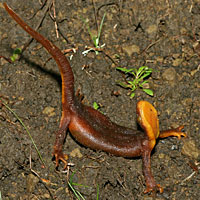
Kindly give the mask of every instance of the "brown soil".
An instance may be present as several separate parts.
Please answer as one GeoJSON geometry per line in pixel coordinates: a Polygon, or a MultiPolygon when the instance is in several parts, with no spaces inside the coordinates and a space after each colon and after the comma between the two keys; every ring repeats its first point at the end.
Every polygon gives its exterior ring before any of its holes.
{"type": "MultiPolygon", "coordinates": [[[[68,134],[64,147],[64,152],[69,154],[69,162],[74,164],[70,169],[69,177],[74,171],[73,182],[84,185],[89,187],[73,186],[88,200],[97,198],[97,188],[99,188],[99,199],[174,199],[178,200],[199,199],[200,178],[198,173],[199,163],[200,135],[199,131],[200,91],[200,42],[200,3],[196,0],[190,1],[172,0],[148,1],[119,1],[96,1],[66,0],[55,1],[55,8],[59,30],[59,38],[56,37],[55,24],[47,12],[39,31],[63,50],[78,46],[78,51],[67,55],[73,55],[71,62],[75,77],[75,87],[84,94],[84,103],[90,105],[97,101],[102,106],[100,110],[114,121],[122,125],[130,127],[136,127],[135,112],[135,105],[138,100],[144,99],[154,104],[159,112],[160,126],[162,130],[184,124],[188,138],[179,140],[175,138],[169,138],[158,141],[152,156],[152,170],[157,182],[164,187],[164,193],[155,195],[144,194],[145,183],[142,171],[142,164],[141,159],[126,159],[109,155],[103,152],[97,152],[84,147],[74,141],[72,137],[68,134]],[[154,97],[150,97],[140,90],[136,91],[136,96],[132,99],[126,94],[130,92],[116,85],[117,80],[123,80],[121,73],[116,70],[116,66],[131,68],[146,65],[155,70],[149,80],[149,87],[154,90],[154,97]],[[103,48],[110,58],[103,53],[97,55],[93,52],[88,53],[86,57],[82,55],[85,46],[93,46],[87,28],[81,18],[87,19],[93,34],[96,30],[96,22],[100,23],[102,16],[106,11],[106,16],[103,27],[100,43],[107,45],[103,48]]],[[[41,45],[33,41],[26,50],[20,60],[11,64],[2,59],[0,61],[0,95],[16,113],[28,128],[46,164],[44,169],[26,132],[17,119],[5,106],[0,105],[0,190],[2,199],[77,199],[69,187],[66,173],[62,173],[62,165],[59,172],[55,170],[55,164],[52,158],[52,149],[55,139],[55,132],[58,128],[61,112],[61,85],[59,72],[55,62],[50,57],[41,45]]],[[[0,2],[0,55],[8,57],[12,55],[13,49],[23,47],[30,37],[8,15],[0,2]]],[[[6,2],[29,24],[34,28],[43,15],[39,1],[20,1],[10,0],[6,2]]]]}

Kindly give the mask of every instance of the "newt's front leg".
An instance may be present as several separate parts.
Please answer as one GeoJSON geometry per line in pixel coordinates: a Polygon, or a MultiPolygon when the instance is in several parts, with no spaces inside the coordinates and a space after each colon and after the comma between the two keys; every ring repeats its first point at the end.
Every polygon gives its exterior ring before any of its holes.
{"type": "Polygon", "coordinates": [[[161,131],[159,135],[159,138],[165,138],[171,136],[175,136],[179,138],[177,139],[181,139],[181,136],[186,137],[188,136],[183,132],[181,132],[184,127],[185,126],[179,126],[178,128],[166,130],[165,131],[161,131]]]}

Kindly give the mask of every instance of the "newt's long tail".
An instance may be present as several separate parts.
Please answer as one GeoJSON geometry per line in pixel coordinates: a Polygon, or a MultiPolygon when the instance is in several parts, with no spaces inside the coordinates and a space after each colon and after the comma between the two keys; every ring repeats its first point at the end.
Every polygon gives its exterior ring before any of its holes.
{"type": "Polygon", "coordinates": [[[56,62],[59,68],[61,74],[62,82],[62,102],[63,106],[70,108],[71,105],[73,105],[74,97],[74,78],[72,70],[69,62],[65,56],[60,50],[60,49],[53,44],[43,36],[34,30],[25,23],[9,6],[5,3],[3,4],[6,10],[15,21],[28,33],[35,39],[44,46],[54,59],[56,62]]]}

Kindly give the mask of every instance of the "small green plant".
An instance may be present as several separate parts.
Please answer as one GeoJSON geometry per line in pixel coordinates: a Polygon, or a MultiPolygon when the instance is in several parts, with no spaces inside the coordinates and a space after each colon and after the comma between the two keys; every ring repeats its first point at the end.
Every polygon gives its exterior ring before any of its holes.
{"type": "Polygon", "coordinates": [[[11,57],[10,58],[12,61],[13,63],[17,58],[18,60],[19,56],[22,52],[21,48],[16,48],[13,53],[11,57]]]}
{"type": "Polygon", "coordinates": [[[73,182],[73,178],[76,171],[75,172],[74,171],[70,177],[69,182],[68,180],[68,184],[70,188],[78,200],[85,200],[85,199],[80,192],[76,189],[75,188],[74,186],[88,187],[90,186],[86,186],[73,182]]]}
{"type": "Polygon", "coordinates": [[[93,103],[93,108],[96,110],[98,110],[100,107],[98,103],[96,102],[93,103]]]}
{"type": "MultiPolygon", "coordinates": [[[[68,184],[70,188],[78,200],[86,200],[82,195],[74,186],[86,187],[90,187],[88,186],[73,182],[73,178],[75,173],[77,172],[75,170],[70,177],[69,182],[68,180],[68,184]]],[[[99,187],[97,184],[97,200],[99,200],[99,187]]]]}
{"type": "Polygon", "coordinates": [[[95,49],[102,48],[106,45],[105,44],[101,45],[99,43],[102,29],[104,21],[106,14],[105,12],[103,16],[99,27],[97,36],[92,34],[92,33],[89,26],[87,21],[86,20],[82,18],[83,21],[86,25],[90,36],[93,42],[95,48],[91,48],[86,50],[81,53],[84,55],[85,55],[89,52],[91,51],[95,51],[95,52],[97,56],[99,52],[95,49]]]}
{"type": "Polygon", "coordinates": [[[97,185],[97,200],[99,200],[99,185],[97,185]]]}
{"type": "Polygon", "coordinates": [[[101,113],[103,114],[102,110],[101,112],[100,109],[102,106],[96,102],[93,103],[93,107],[96,111],[97,110],[101,113]]]}
{"type": "Polygon", "coordinates": [[[126,81],[126,83],[120,82],[118,82],[119,85],[124,88],[131,89],[131,90],[132,91],[130,96],[132,99],[135,95],[135,91],[138,87],[142,89],[145,93],[151,96],[153,96],[153,91],[150,89],[148,89],[144,88],[144,85],[149,82],[148,81],[143,79],[147,78],[152,72],[152,68],[148,68],[147,66],[143,66],[138,69],[134,68],[128,69],[119,67],[115,68],[120,71],[133,77],[134,79],[130,81],[126,81]]]}

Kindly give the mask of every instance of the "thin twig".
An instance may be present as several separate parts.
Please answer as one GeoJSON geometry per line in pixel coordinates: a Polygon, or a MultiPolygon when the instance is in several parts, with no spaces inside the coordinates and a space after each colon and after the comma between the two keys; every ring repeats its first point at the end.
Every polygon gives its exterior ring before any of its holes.
{"type": "Polygon", "coordinates": [[[53,0],[53,16],[55,20],[54,23],[55,25],[56,37],[59,38],[58,29],[56,17],[55,4],[55,0],[53,0]]]}
{"type": "Polygon", "coordinates": [[[46,188],[50,195],[52,200],[54,199],[54,198],[51,192],[46,183],[48,181],[45,179],[41,178],[39,174],[34,170],[32,169],[32,165],[31,152],[29,158],[30,168],[31,172],[36,176],[37,176],[40,181],[44,186],[46,188]]]}
{"type": "Polygon", "coordinates": [[[160,37],[159,39],[154,42],[153,42],[146,47],[140,54],[144,53],[146,51],[157,43],[162,39],[160,37]]]}
{"type": "Polygon", "coordinates": [[[42,4],[39,9],[35,12],[34,13],[29,19],[30,20],[35,17],[36,14],[41,10],[42,10],[48,0],[46,0],[42,3],[41,1],[40,4],[42,4]]]}
{"type": "Polygon", "coordinates": [[[191,178],[192,178],[192,177],[196,172],[195,171],[193,172],[180,183],[183,184],[183,183],[191,178]]]}
{"type": "Polygon", "coordinates": [[[4,56],[0,56],[0,58],[2,58],[7,61],[7,62],[12,63],[12,60],[11,59],[4,56]]]}
{"type": "Polygon", "coordinates": [[[101,48],[99,48],[87,46],[87,47],[84,48],[87,50],[92,49],[93,51],[97,51],[102,53],[111,60],[111,62],[115,64],[117,66],[119,66],[114,60],[106,51],[101,48]]]}

